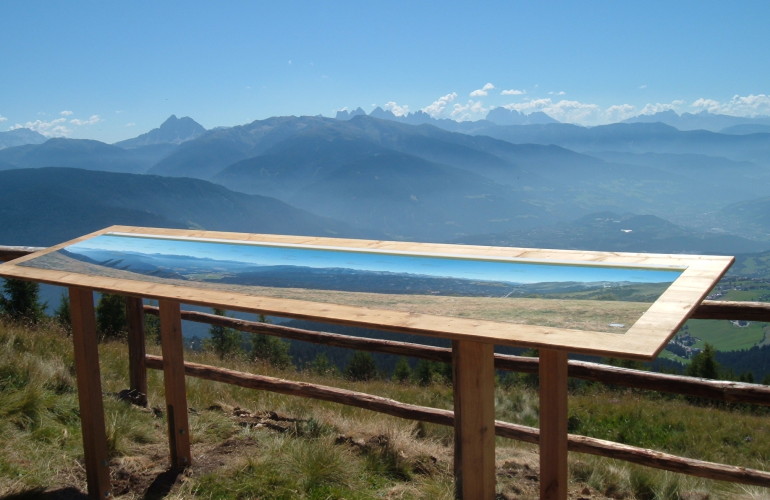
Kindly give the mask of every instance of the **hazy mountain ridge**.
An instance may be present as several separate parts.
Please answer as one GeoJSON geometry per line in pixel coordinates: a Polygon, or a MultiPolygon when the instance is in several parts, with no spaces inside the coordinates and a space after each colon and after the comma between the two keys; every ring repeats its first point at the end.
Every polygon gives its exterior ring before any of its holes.
{"type": "MultiPolygon", "coordinates": [[[[473,121],[459,121],[443,118],[434,118],[422,110],[401,115],[397,115],[391,111],[376,107],[368,114],[360,107],[352,111],[341,110],[336,113],[335,119],[346,120],[363,115],[414,125],[421,124],[431,124],[447,130],[474,134],[482,128],[494,126],[521,125],[538,125],[562,123],[543,112],[539,111],[526,114],[517,110],[500,107],[493,108],[487,112],[485,119],[473,121]]],[[[683,130],[705,130],[726,133],[748,133],[739,131],[744,127],[748,129],[760,129],[770,126],[770,116],[761,116],[745,117],[711,113],[707,111],[680,114],[672,110],[668,110],[650,114],[641,114],[624,120],[619,123],[662,123],[683,130]]]]}
{"type": "Polygon", "coordinates": [[[114,224],[185,228],[197,227],[212,230],[320,235],[351,234],[355,232],[376,237],[379,233],[373,230],[355,230],[344,224],[308,213],[271,198],[234,192],[218,185],[199,180],[133,174],[101,172],[66,168],[41,168],[0,171],[0,218],[4,222],[0,227],[0,241],[5,245],[51,245],[114,224]]]}
{"type": "MultiPolygon", "coordinates": [[[[586,233],[580,221],[571,235],[568,230],[572,221],[596,212],[654,215],[690,228],[675,237],[661,224],[642,243],[655,242],[655,248],[672,245],[668,250],[729,247],[757,249],[751,242],[729,237],[736,232],[751,239],[768,241],[767,223],[761,215],[746,223],[735,220],[748,211],[736,204],[765,196],[770,172],[770,134],[729,135],[703,131],[683,132],[662,123],[618,124],[589,128],[557,123],[503,126],[478,122],[504,138],[448,131],[430,124],[413,125],[357,114],[346,120],[318,117],[275,117],[239,126],[209,130],[179,144],[163,143],[127,148],[92,141],[60,139],[0,150],[0,169],[54,165],[196,178],[216,182],[234,191],[271,197],[326,219],[333,235],[428,241],[471,239],[504,241],[507,233],[518,247],[550,240],[554,246],[580,244],[586,233]],[[592,151],[588,155],[570,148],[592,151]]],[[[122,223],[187,227],[221,228],[228,219],[233,230],[253,231],[246,213],[232,217],[228,203],[208,204],[205,214],[179,216],[175,205],[164,201],[176,197],[177,184],[165,191],[149,188],[138,198],[146,203],[115,205],[129,187],[111,183],[108,189],[97,186],[84,197],[65,190],[50,196],[83,208],[84,220],[105,220],[110,212],[122,223]],[[87,211],[85,200],[108,209],[87,211]]],[[[283,233],[278,212],[272,209],[252,216],[264,222],[266,213],[274,214],[272,228],[283,233]]],[[[139,136],[146,138],[163,129],[173,129],[181,120],[172,116],[158,129],[139,136]]],[[[615,247],[634,240],[640,232],[621,241],[593,240],[615,247]]],[[[186,199],[178,204],[195,213],[196,207],[186,199]]],[[[41,214],[45,208],[35,207],[31,212],[41,214]]]]}
{"type": "Polygon", "coordinates": [[[645,114],[624,120],[623,123],[653,123],[658,122],[667,124],[681,130],[708,130],[714,132],[732,133],[725,130],[734,127],[753,126],[770,126],[770,117],[765,116],[751,117],[744,117],[719,114],[715,114],[704,111],[697,113],[687,113],[677,114],[673,109],[652,114],[645,114]]]}
{"type": "Polygon", "coordinates": [[[159,127],[134,138],[114,143],[115,146],[126,148],[134,148],[144,146],[149,146],[163,144],[179,144],[196,138],[205,133],[206,129],[191,118],[187,117],[178,118],[173,114],[159,127]]]}
{"type": "Polygon", "coordinates": [[[120,147],[92,140],[78,139],[52,138],[39,145],[29,144],[0,150],[0,164],[5,164],[7,168],[22,168],[65,167],[114,172],[143,173],[163,157],[167,155],[173,146],[167,145],[152,145],[128,150],[120,147]]]}
{"type": "Polygon", "coordinates": [[[48,139],[41,134],[32,130],[25,128],[21,128],[12,130],[0,132],[0,150],[5,148],[25,145],[30,144],[40,144],[46,141],[48,139]]]}
{"type": "MultiPolygon", "coordinates": [[[[431,231],[430,239],[450,239],[481,230],[497,230],[487,226],[493,221],[506,220],[520,228],[564,218],[571,218],[602,210],[644,212],[650,211],[658,215],[681,212],[690,218],[706,210],[708,199],[724,199],[727,204],[761,193],[762,179],[770,179],[770,169],[747,162],[740,172],[732,168],[738,161],[726,159],[725,165],[712,168],[720,175],[692,175],[692,170],[625,164],[577,153],[561,146],[541,144],[514,144],[500,139],[449,132],[429,125],[415,126],[359,115],[346,121],[317,117],[285,117],[253,122],[245,126],[215,131],[183,145],[151,170],[166,175],[190,175],[213,180],[233,189],[274,196],[292,204],[308,202],[303,207],[331,217],[359,217],[362,212],[378,214],[369,221],[395,219],[402,227],[389,227],[386,231],[393,238],[419,239],[423,228],[408,221],[424,218],[414,210],[406,210],[401,200],[412,197],[402,181],[400,193],[385,189],[393,194],[393,206],[386,206],[381,195],[371,198],[372,206],[366,207],[354,191],[340,194],[340,174],[353,163],[379,164],[382,173],[391,168],[393,179],[400,179],[401,164],[382,165],[383,156],[418,164],[420,159],[469,171],[487,178],[500,186],[491,192],[506,191],[509,206],[531,207],[513,217],[508,209],[497,210],[495,217],[477,218],[485,227],[456,226],[452,217],[432,219],[446,226],[446,232],[431,231]],[[316,193],[329,192],[327,197],[297,195],[308,189],[316,193]],[[724,177],[731,178],[730,187],[725,189],[724,177]]],[[[652,143],[657,135],[681,137],[681,132],[664,125],[638,124],[600,130],[598,136],[611,143],[652,143]]],[[[466,192],[445,193],[444,206],[461,206],[468,200],[491,194],[468,188],[466,192]]],[[[524,126],[532,133],[557,127],[571,132],[574,140],[585,140],[586,129],[569,125],[524,126]]],[[[375,185],[371,182],[358,188],[371,193],[375,185]]],[[[760,138],[760,150],[767,143],[760,138]]],[[[415,182],[420,177],[414,167],[415,182]]],[[[730,140],[744,140],[730,135],[730,140]]]]}
{"type": "Polygon", "coordinates": [[[571,221],[524,230],[495,234],[478,235],[459,239],[458,243],[501,246],[517,246],[627,252],[676,253],[696,254],[700,253],[730,255],[757,252],[767,249],[770,244],[766,241],[754,241],[734,235],[703,232],[682,227],[660,218],[651,215],[619,214],[605,212],[593,214],[571,221]]]}

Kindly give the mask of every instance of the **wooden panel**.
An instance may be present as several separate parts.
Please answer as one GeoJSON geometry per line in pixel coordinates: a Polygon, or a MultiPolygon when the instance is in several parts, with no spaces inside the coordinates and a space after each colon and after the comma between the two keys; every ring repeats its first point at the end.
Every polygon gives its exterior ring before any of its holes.
{"type": "Polygon", "coordinates": [[[567,373],[568,365],[566,353],[552,350],[541,350],[539,372],[540,432],[540,499],[563,500],[567,499],[568,483],[568,467],[567,463],[568,455],[567,447],[568,443],[567,420],[568,416],[567,393],[567,373]]]}
{"type": "Polygon", "coordinates": [[[139,398],[137,402],[145,406],[147,405],[147,371],[145,359],[146,352],[145,319],[143,301],[141,298],[133,297],[126,297],[126,309],[128,328],[129,382],[131,391],[134,391],[139,398]]]}
{"type": "Polygon", "coordinates": [[[98,343],[93,294],[90,290],[73,287],[69,288],[71,322],[72,326],[75,364],[86,473],[89,497],[94,498],[104,498],[110,495],[111,488],[109,474],[107,449],[98,352],[98,343]]]}
{"type": "Polygon", "coordinates": [[[166,402],[171,463],[173,468],[182,468],[191,465],[190,443],[184,369],[182,329],[181,325],[180,306],[179,302],[162,300],[159,304],[159,311],[161,326],[161,343],[163,358],[164,384],[166,402]]]}
{"type": "Polygon", "coordinates": [[[0,265],[0,275],[69,286],[82,286],[105,292],[129,294],[160,300],[168,300],[303,319],[313,319],[348,325],[379,328],[392,331],[490,343],[548,349],[552,348],[587,354],[648,360],[654,358],[670,338],[731,264],[731,257],[576,251],[380,241],[291,236],[212,232],[195,230],[178,230],[115,226],[52,248],[43,253],[107,232],[153,235],[171,237],[260,242],[290,245],[311,245],[324,248],[364,249],[425,255],[489,258],[508,260],[525,259],[532,262],[593,263],[610,266],[657,267],[686,270],[625,334],[589,331],[452,317],[365,307],[360,307],[293,299],[265,297],[236,292],[199,288],[193,283],[184,286],[148,282],[136,279],[111,278],[16,265],[38,254],[0,265]]]}
{"type": "Polygon", "coordinates": [[[455,450],[454,467],[458,499],[493,499],[495,495],[495,429],[494,406],[494,353],[492,344],[464,341],[453,341],[455,437],[455,450]]]}

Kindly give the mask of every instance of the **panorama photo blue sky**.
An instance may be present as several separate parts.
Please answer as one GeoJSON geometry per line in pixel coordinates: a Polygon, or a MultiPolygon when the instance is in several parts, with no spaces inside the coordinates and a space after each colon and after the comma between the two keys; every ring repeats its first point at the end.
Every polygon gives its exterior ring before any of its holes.
{"type": "Polygon", "coordinates": [[[169,115],[190,116],[205,127],[232,126],[279,115],[335,115],[336,110],[362,108],[369,113],[376,105],[400,114],[422,110],[436,117],[469,120],[482,119],[491,108],[502,106],[528,113],[542,111],[563,122],[592,125],[618,121],[635,115],[671,109],[680,113],[705,111],[743,116],[770,115],[770,68],[766,53],[769,37],[770,2],[765,0],[719,1],[464,1],[299,1],[263,2],[239,0],[200,1],[7,0],[0,2],[0,132],[25,126],[48,136],[97,139],[108,143],[134,137],[160,125],[169,115]]]}
{"type": "Polygon", "coordinates": [[[266,244],[187,238],[173,238],[110,233],[91,238],[66,247],[68,252],[89,256],[98,254],[102,260],[108,252],[114,252],[110,259],[120,260],[125,253],[138,253],[150,256],[181,256],[241,263],[245,266],[297,266],[317,268],[383,272],[526,284],[549,282],[622,282],[655,283],[672,282],[681,274],[681,270],[584,265],[580,263],[569,265],[562,263],[513,262],[487,259],[425,255],[414,255],[300,246],[279,246],[266,244]]]}

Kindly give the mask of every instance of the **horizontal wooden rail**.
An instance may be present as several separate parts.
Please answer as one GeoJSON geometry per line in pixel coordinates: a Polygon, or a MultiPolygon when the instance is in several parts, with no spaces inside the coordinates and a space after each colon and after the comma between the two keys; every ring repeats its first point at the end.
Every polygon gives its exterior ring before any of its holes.
{"type": "MultiPolygon", "coordinates": [[[[570,360],[568,370],[570,377],[613,385],[706,398],[722,401],[770,406],[770,386],[737,382],[713,380],[650,372],[587,362],[570,360]]],[[[245,320],[207,313],[182,310],[182,319],[232,328],[251,333],[264,334],[331,346],[406,356],[447,363],[451,363],[451,349],[404,342],[363,338],[301,329],[245,320]]],[[[495,369],[528,373],[538,373],[539,358],[495,354],[495,369]]],[[[145,305],[145,312],[158,315],[157,307],[145,305]]]]}
{"type": "Polygon", "coordinates": [[[770,322],[770,303],[742,301],[723,301],[703,300],[690,317],[694,319],[709,319],[740,320],[766,322],[770,322]]]}
{"type": "MultiPolygon", "coordinates": [[[[391,399],[360,392],[304,382],[292,381],[189,362],[184,362],[185,375],[207,380],[230,384],[246,388],[261,390],[337,403],[361,408],[402,418],[449,426],[454,426],[454,411],[407,404],[391,399]]],[[[770,473],[753,469],[720,464],[687,458],[651,450],[578,435],[569,435],[568,446],[570,451],[585,453],[622,460],[650,467],[716,480],[770,487],[770,473]]],[[[499,421],[495,421],[495,431],[497,436],[538,444],[540,432],[535,428],[499,421]]],[[[146,367],[159,370],[163,368],[162,356],[146,355],[146,367]]]]}

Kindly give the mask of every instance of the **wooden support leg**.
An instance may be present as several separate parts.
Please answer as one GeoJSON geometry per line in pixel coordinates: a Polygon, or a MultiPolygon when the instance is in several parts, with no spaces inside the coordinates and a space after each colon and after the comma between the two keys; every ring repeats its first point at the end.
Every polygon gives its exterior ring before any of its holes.
{"type": "Polygon", "coordinates": [[[567,423],[568,414],[567,393],[567,371],[568,367],[567,352],[541,349],[539,365],[540,435],[540,498],[552,500],[567,500],[568,482],[567,446],[568,442],[567,423]]]}
{"type": "Polygon", "coordinates": [[[146,407],[147,403],[147,378],[145,334],[145,319],[142,299],[134,297],[126,297],[126,310],[128,326],[129,381],[130,390],[136,394],[141,394],[141,401],[136,401],[146,407]]]}
{"type": "Polygon", "coordinates": [[[495,430],[494,407],[494,356],[493,345],[470,341],[453,341],[453,350],[455,435],[455,448],[454,467],[456,486],[456,497],[467,500],[474,499],[486,500],[495,498],[495,430]]]}
{"type": "Polygon", "coordinates": [[[172,467],[176,469],[183,468],[191,465],[190,443],[184,369],[182,329],[181,322],[180,304],[176,301],[163,300],[159,301],[159,310],[161,330],[161,343],[163,363],[165,396],[166,400],[170,451],[172,467]]]}
{"type": "Polygon", "coordinates": [[[69,290],[71,322],[72,326],[75,364],[76,373],[88,492],[90,498],[102,499],[110,496],[111,489],[108,464],[107,448],[98,351],[98,343],[93,294],[91,290],[71,286],[69,290]]]}

